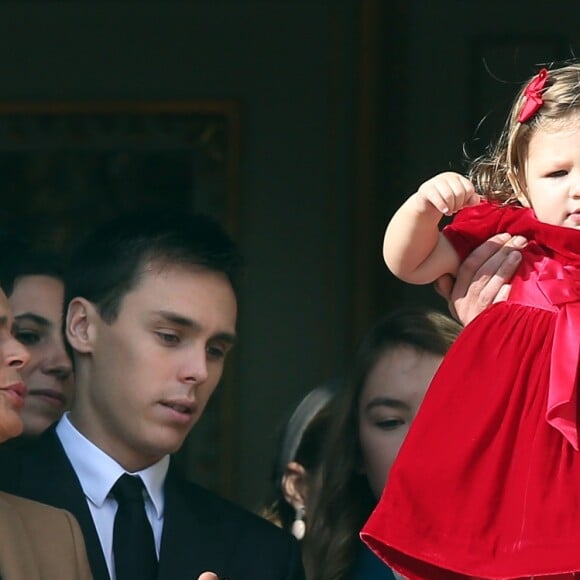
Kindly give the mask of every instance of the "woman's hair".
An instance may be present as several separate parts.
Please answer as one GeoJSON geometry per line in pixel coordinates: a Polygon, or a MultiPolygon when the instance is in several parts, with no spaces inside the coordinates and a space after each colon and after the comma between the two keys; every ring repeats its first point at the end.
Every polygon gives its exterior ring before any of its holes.
{"type": "Polygon", "coordinates": [[[571,115],[580,113],[580,62],[570,62],[548,71],[544,87],[540,92],[543,103],[537,112],[524,122],[520,122],[518,118],[526,100],[525,91],[529,84],[536,76],[526,82],[517,95],[506,123],[496,144],[489,149],[487,154],[477,159],[472,163],[469,176],[479,194],[491,200],[507,203],[517,201],[518,194],[526,195],[525,166],[530,139],[538,127],[558,127],[567,122],[571,115]]]}
{"type": "Polygon", "coordinates": [[[335,393],[339,384],[337,380],[331,380],[309,391],[296,407],[285,425],[279,441],[272,474],[272,490],[273,499],[268,507],[261,511],[261,515],[273,523],[289,531],[295,516],[294,508],[286,501],[283,492],[283,480],[287,464],[294,461],[300,464],[306,471],[309,476],[313,476],[318,469],[320,463],[323,440],[326,433],[329,419],[328,414],[324,412],[335,393]]]}
{"type": "Polygon", "coordinates": [[[344,385],[329,406],[328,413],[332,417],[320,472],[321,493],[314,498],[303,547],[303,551],[307,575],[310,580],[345,580],[353,578],[355,561],[360,545],[359,532],[376,504],[376,499],[371,490],[367,477],[360,470],[362,457],[359,440],[359,402],[369,374],[383,355],[389,351],[401,346],[408,346],[420,352],[443,356],[457,337],[461,329],[460,325],[445,315],[430,309],[414,308],[394,311],[378,322],[363,339],[356,354],[352,373],[344,385]]]}
{"type": "Polygon", "coordinates": [[[25,240],[5,231],[0,231],[0,246],[2,250],[0,257],[0,283],[7,297],[11,296],[19,278],[27,276],[46,276],[61,280],[63,279],[63,272],[57,257],[44,251],[36,251],[25,240]]]}

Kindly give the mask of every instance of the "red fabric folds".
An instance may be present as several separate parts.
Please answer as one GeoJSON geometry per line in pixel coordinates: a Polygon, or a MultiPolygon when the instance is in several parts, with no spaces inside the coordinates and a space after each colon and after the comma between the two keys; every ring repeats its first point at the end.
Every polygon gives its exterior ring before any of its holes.
{"type": "Polygon", "coordinates": [[[462,210],[444,231],[462,258],[496,232],[524,235],[529,240],[513,283],[509,301],[493,305],[468,324],[441,364],[391,471],[382,498],[361,532],[364,541],[383,559],[410,580],[516,579],[570,574],[580,571],[580,455],[578,448],[578,369],[580,354],[580,231],[539,223],[532,210],[515,206],[501,207],[487,202],[462,210]]]}
{"type": "Polygon", "coordinates": [[[549,389],[546,418],[549,423],[559,430],[575,449],[579,451],[578,436],[578,422],[577,395],[580,334],[580,272],[567,266],[561,267],[554,262],[549,262],[537,281],[542,292],[551,303],[559,309],[555,324],[555,331],[551,354],[549,389]]]}

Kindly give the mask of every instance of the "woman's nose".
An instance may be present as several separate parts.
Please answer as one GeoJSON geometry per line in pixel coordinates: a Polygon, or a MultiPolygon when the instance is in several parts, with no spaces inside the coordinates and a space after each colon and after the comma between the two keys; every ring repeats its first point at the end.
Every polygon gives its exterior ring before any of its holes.
{"type": "Polygon", "coordinates": [[[27,349],[19,342],[11,336],[4,344],[2,348],[4,356],[7,366],[18,369],[22,368],[30,360],[30,355],[27,349]]]}
{"type": "Polygon", "coordinates": [[[44,360],[41,368],[43,373],[54,376],[62,380],[66,380],[72,373],[72,364],[63,344],[57,344],[46,359],[44,360]]]}

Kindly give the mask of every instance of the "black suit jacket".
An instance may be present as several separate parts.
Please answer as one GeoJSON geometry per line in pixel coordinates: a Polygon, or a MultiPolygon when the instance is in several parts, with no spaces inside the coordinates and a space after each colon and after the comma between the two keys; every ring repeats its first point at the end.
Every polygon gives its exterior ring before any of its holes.
{"type": "MultiPolygon", "coordinates": [[[[165,486],[165,507],[158,580],[196,580],[203,571],[215,571],[221,579],[236,580],[303,580],[304,576],[298,544],[289,535],[255,515],[182,478],[172,466],[169,471],[165,486]]],[[[95,580],[110,580],[94,523],[79,481],[52,427],[46,433],[36,439],[19,446],[0,446],[0,490],[31,499],[70,511],[77,519],[83,531],[90,564],[95,580]]]]}

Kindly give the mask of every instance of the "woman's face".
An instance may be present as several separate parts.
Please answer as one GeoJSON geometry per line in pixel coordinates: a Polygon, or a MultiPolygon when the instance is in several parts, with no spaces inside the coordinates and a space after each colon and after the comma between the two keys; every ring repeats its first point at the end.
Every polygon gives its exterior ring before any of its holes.
{"type": "Polygon", "coordinates": [[[27,275],[18,279],[9,300],[14,317],[13,335],[29,350],[30,360],[22,374],[28,393],[22,413],[25,435],[39,435],[61,416],[71,402],[74,388],[71,362],[66,352],[62,332],[62,314],[64,295],[64,286],[62,281],[51,276],[41,275],[27,275]]]}
{"type": "Polygon", "coordinates": [[[24,402],[26,391],[19,372],[29,358],[27,351],[12,335],[12,328],[13,320],[4,291],[0,290],[0,443],[18,435],[22,432],[23,425],[19,414],[24,402]]]}
{"type": "Polygon", "coordinates": [[[358,411],[360,444],[362,455],[362,467],[367,476],[372,491],[378,501],[385,484],[392,465],[426,392],[428,386],[442,360],[441,356],[419,351],[404,344],[390,349],[381,356],[369,373],[361,394],[358,411]]]}

